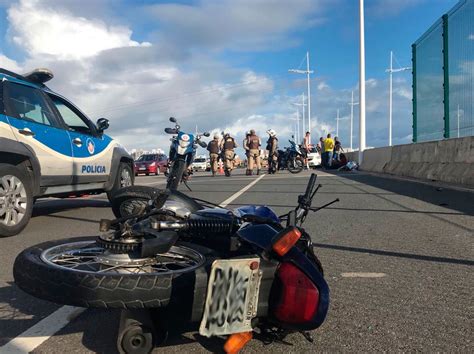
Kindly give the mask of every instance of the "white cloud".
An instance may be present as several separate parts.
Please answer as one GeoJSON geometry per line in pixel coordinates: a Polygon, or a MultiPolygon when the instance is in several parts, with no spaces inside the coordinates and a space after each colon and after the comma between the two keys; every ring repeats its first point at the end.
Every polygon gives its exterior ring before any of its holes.
{"type": "Polygon", "coordinates": [[[289,34],[324,22],[323,12],[329,5],[333,6],[335,1],[323,0],[294,0],[290,2],[280,1],[240,0],[201,0],[192,5],[178,4],[164,4],[152,5],[146,10],[166,29],[166,36],[159,36],[160,41],[170,41],[186,48],[203,47],[209,47],[214,49],[253,50],[260,51],[292,46],[299,42],[297,38],[289,34]]]}
{"type": "Polygon", "coordinates": [[[318,83],[317,89],[320,91],[325,90],[323,89],[328,89],[329,87],[329,86],[326,82],[322,81],[318,83]]]}
{"type": "Polygon", "coordinates": [[[17,4],[12,5],[8,10],[8,18],[10,25],[9,32],[14,43],[25,50],[31,55],[51,55],[58,59],[79,59],[95,55],[101,51],[113,48],[145,45],[151,45],[147,42],[141,43],[131,40],[132,31],[125,26],[108,26],[104,22],[96,20],[90,20],[83,17],[77,17],[67,12],[60,12],[51,7],[43,7],[38,0],[22,0],[17,4]]]}
{"type": "Polygon", "coordinates": [[[468,37],[469,40],[474,40],[474,34],[470,34],[468,37]]]}
{"type": "Polygon", "coordinates": [[[429,0],[376,0],[371,2],[367,6],[367,11],[369,15],[381,17],[394,17],[398,15],[409,8],[417,6],[428,1],[429,0]]]}
{"type": "Polygon", "coordinates": [[[6,68],[6,69],[14,72],[18,72],[22,71],[22,69],[19,64],[15,61],[5,56],[0,53],[0,67],[2,68],[6,68]]]}

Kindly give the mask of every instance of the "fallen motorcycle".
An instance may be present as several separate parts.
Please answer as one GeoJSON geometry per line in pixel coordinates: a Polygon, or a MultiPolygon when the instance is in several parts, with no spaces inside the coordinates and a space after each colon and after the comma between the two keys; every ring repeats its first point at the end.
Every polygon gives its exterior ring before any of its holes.
{"type": "Polygon", "coordinates": [[[228,336],[223,349],[229,353],[236,353],[258,332],[259,337],[269,341],[283,340],[288,333],[299,332],[312,342],[309,331],[318,328],[325,319],[329,304],[329,288],[323,276],[323,268],[315,254],[310,236],[302,226],[309,212],[315,212],[337,201],[332,202],[318,208],[312,207],[312,199],[321,185],[316,186],[316,175],[312,174],[304,194],[299,196],[296,208],[278,217],[269,207],[252,205],[229,210],[199,199],[189,197],[177,191],[162,190],[141,186],[127,187],[117,192],[112,201],[115,213],[122,216],[116,220],[100,220],[100,236],[76,238],[48,242],[28,248],[16,258],[13,271],[16,284],[24,291],[39,298],[57,303],[92,308],[122,309],[117,346],[120,353],[149,353],[155,345],[163,344],[171,330],[190,326],[204,336],[228,336]]]}

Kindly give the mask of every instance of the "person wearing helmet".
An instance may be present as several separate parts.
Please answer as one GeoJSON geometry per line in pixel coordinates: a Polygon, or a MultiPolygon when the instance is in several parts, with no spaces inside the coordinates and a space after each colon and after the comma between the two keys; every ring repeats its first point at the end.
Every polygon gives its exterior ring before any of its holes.
{"type": "Polygon", "coordinates": [[[218,162],[220,151],[220,138],[219,134],[216,133],[213,138],[208,144],[207,149],[209,151],[210,157],[211,168],[212,176],[215,176],[218,166],[218,162]]]}
{"type": "Polygon", "coordinates": [[[238,147],[233,137],[231,137],[229,133],[225,133],[223,139],[221,143],[221,152],[222,154],[225,167],[225,176],[230,177],[234,162],[235,154],[234,149],[238,147]]]}
{"type": "Polygon", "coordinates": [[[260,156],[260,150],[261,142],[260,138],[256,134],[254,129],[249,131],[250,135],[247,140],[247,143],[249,151],[249,160],[247,174],[252,175],[255,164],[257,168],[257,175],[259,175],[261,167],[260,156]]]}
{"type": "Polygon", "coordinates": [[[268,173],[271,174],[275,174],[277,170],[278,150],[278,140],[276,136],[276,132],[272,129],[269,129],[267,132],[269,136],[269,138],[267,142],[266,150],[268,150],[268,173]]]}

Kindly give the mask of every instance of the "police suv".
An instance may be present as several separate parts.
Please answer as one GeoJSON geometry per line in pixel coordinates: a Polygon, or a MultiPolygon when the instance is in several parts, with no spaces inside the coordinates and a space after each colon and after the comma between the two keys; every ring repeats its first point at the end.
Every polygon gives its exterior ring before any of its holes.
{"type": "Polygon", "coordinates": [[[37,69],[28,74],[20,75],[0,68],[0,236],[11,236],[20,232],[27,224],[31,216],[34,201],[39,197],[63,197],[106,192],[110,197],[116,189],[133,184],[134,178],[132,158],[121,145],[103,133],[109,126],[108,119],[100,118],[95,125],[75,106],[62,96],[51,91],[44,83],[54,77],[48,69],[37,69]]]}

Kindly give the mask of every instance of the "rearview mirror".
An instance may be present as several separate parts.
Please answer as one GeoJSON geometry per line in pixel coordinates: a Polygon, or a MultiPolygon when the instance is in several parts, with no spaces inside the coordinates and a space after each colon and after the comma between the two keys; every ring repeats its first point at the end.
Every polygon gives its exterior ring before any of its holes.
{"type": "Polygon", "coordinates": [[[97,130],[101,133],[109,127],[109,123],[108,119],[104,118],[100,118],[97,120],[96,127],[97,125],[97,130]]]}
{"type": "Polygon", "coordinates": [[[165,132],[168,134],[177,134],[177,130],[174,128],[165,128],[165,132]]]}
{"type": "Polygon", "coordinates": [[[208,147],[207,146],[207,144],[205,142],[199,141],[199,145],[204,148],[208,147]]]}
{"type": "Polygon", "coordinates": [[[203,136],[208,137],[210,136],[210,133],[209,132],[205,132],[204,131],[203,136]]]}
{"type": "Polygon", "coordinates": [[[172,117],[171,118],[170,116],[169,121],[175,123],[177,122],[176,118],[172,117]]]}

